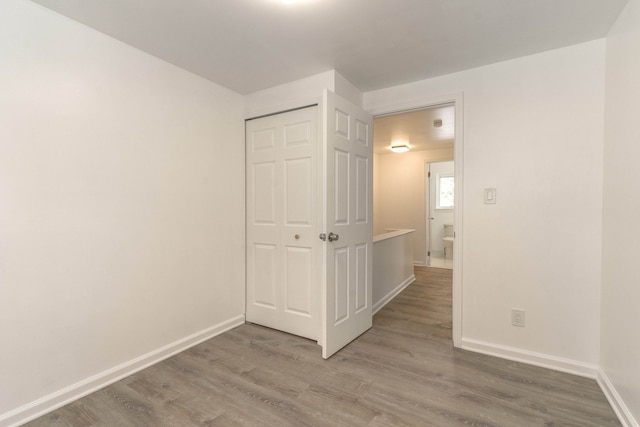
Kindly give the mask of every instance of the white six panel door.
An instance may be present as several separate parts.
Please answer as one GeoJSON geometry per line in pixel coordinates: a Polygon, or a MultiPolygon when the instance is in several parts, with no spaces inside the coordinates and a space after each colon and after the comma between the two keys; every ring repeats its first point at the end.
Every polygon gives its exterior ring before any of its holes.
{"type": "Polygon", "coordinates": [[[246,121],[246,163],[247,177],[246,190],[247,234],[246,238],[247,258],[247,293],[246,316],[247,321],[308,338],[317,340],[319,323],[318,310],[318,251],[320,246],[318,225],[320,209],[318,191],[317,106],[246,121]]]}
{"type": "Polygon", "coordinates": [[[324,359],[329,357],[372,326],[372,245],[373,233],[372,212],[373,208],[372,175],[372,117],[358,107],[326,90],[324,96],[325,113],[326,199],[325,228],[327,235],[325,256],[326,268],[326,286],[324,290],[322,313],[323,320],[321,341],[324,359]],[[331,241],[331,233],[338,236],[337,240],[331,241]]]}

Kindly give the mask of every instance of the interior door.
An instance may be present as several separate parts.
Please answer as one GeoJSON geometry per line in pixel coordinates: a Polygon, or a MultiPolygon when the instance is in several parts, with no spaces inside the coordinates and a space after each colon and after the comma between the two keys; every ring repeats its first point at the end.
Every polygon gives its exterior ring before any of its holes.
{"type": "Polygon", "coordinates": [[[246,168],[247,172],[246,195],[247,290],[246,313],[247,321],[316,340],[319,334],[319,308],[318,295],[320,243],[318,239],[321,207],[318,196],[320,171],[318,167],[318,107],[310,107],[246,121],[246,168]]]}
{"type": "Polygon", "coordinates": [[[323,318],[321,343],[323,347],[323,357],[328,358],[372,326],[372,251],[373,229],[372,212],[373,208],[372,175],[373,152],[372,141],[372,117],[361,109],[329,91],[324,91],[325,177],[325,218],[324,223],[325,243],[325,283],[321,313],[323,318]]]}

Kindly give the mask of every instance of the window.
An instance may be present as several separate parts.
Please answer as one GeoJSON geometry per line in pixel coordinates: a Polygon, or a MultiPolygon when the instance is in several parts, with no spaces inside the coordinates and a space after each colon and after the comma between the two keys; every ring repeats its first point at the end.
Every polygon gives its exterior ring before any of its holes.
{"type": "Polygon", "coordinates": [[[454,205],[454,178],[453,174],[438,174],[436,184],[437,185],[436,192],[437,197],[436,200],[436,209],[453,209],[454,205]]]}

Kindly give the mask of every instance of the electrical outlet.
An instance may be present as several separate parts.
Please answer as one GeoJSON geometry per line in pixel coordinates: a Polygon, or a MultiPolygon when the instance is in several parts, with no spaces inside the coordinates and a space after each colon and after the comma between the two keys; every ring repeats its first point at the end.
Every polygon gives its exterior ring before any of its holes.
{"type": "Polygon", "coordinates": [[[522,327],[526,326],[525,325],[525,311],[523,310],[516,309],[512,309],[511,316],[511,322],[513,326],[522,327]]]}

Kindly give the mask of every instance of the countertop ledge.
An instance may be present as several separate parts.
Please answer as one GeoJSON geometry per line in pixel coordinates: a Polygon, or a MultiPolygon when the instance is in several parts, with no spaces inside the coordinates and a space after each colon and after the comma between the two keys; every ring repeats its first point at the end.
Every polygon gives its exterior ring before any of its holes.
{"type": "Polygon", "coordinates": [[[373,243],[375,243],[379,241],[388,239],[406,234],[407,234],[411,233],[415,231],[415,229],[399,229],[385,233],[373,236],[373,243]]]}

